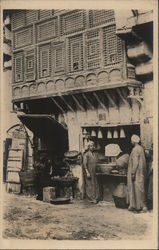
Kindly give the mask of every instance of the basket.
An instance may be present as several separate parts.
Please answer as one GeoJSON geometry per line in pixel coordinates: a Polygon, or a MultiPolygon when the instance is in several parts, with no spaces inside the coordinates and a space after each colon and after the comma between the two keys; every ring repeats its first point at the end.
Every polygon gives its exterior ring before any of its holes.
{"type": "Polygon", "coordinates": [[[72,150],[74,151],[68,151],[64,153],[64,157],[68,159],[76,159],[80,153],[78,151],[72,150]]]}
{"type": "Polygon", "coordinates": [[[70,202],[70,198],[58,198],[50,200],[51,203],[55,205],[69,204],[70,202]]]}
{"type": "Polygon", "coordinates": [[[113,196],[115,205],[117,208],[128,208],[128,204],[126,202],[126,198],[124,197],[120,198],[122,197],[119,197],[113,196]]]}
{"type": "Polygon", "coordinates": [[[109,174],[110,173],[113,168],[114,170],[115,164],[98,164],[97,167],[96,172],[101,173],[109,174]]]}

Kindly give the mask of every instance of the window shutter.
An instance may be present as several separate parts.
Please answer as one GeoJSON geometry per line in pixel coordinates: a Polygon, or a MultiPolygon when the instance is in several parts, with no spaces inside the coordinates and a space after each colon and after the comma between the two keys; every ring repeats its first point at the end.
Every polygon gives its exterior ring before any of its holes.
{"type": "Polygon", "coordinates": [[[64,66],[65,58],[64,43],[61,43],[57,44],[53,44],[53,61],[54,69],[54,73],[63,72],[64,72],[64,68],[65,64],[64,66]]]}
{"type": "Polygon", "coordinates": [[[115,33],[115,26],[110,26],[103,29],[103,44],[104,64],[107,65],[117,63],[122,61],[122,42],[120,38],[119,39],[115,33]]]}
{"type": "Polygon", "coordinates": [[[51,75],[51,49],[50,44],[46,44],[48,45],[44,45],[39,48],[39,76],[40,78],[47,77],[51,75]]]}
{"type": "Polygon", "coordinates": [[[36,21],[38,17],[38,13],[37,10],[26,10],[26,25],[32,24],[34,24],[32,23],[36,21]]]}
{"type": "Polygon", "coordinates": [[[74,71],[82,70],[83,68],[83,44],[82,37],[83,39],[82,35],[78,35],[78,36],[70,38],[69,43],[69,67],[71,72],[74,71]]]}
{"type": "Polygon", "coordinates": [[[36,76],[36,49],[29,49],[31,50],[27,50],[25,53],[25,68],[26,70],[25,75],[26,81],[30,81],[35,80],[36,76]]]}
{"type": "Polygon", "coordinates": [[[25,10],[17,10],[19,11],[15,11],[12,16],[12,29],[21,28],[19,27],[24,27],[25,25],[25,10]]]}
{"type": "Polygon", "coordinates": [[[37,27],[37,40],[38,42],[46,40],[52,38],[56,37],[58,32],[57,23],[57,18],[54,18],[53,20],[38,24],[37,27]]]}
{"type": "Polygon", "coordinates": [[[13,64],[14,72],[13,70],[14,78],[14,82],[19,82],[23,81],[24,70],[23,59],[23,52],[19,52],[19,53],[13,55],[13,64]]]}
{"type": "Polygon", "coordinates": [[[17,48],[18,48],[32,44],[33,38],[33,31],[31,26],[30,28],[24,29],[21,31],[19,31],[15,32],[13,38],[14,38],[13,42],[15,50],[17,48]]]}
{"type": "Polygon", "coordinates": [[[39,10],[39,19],[42,20],[40,19],[45,19],[51,17],[52,13],[52,10],[39,10]]]}
{"type": "Polygon", "coordinates": [[[95,30],[96,31],[92,31],[88,33],[87,32],[86,39],[86,56],[87,64],[87,68],[90,69],[98,68],[100,66],[101,56],[100,46],[99,31],[95,30]]]}
{"type": "Polygon", "coordinates": [[[81,30],[83,30],[85,26],[86,20],[85,12],[82,10],[75,10],[73,11],[63,15],[61,15],[61,21],[60,19],[61,25],[61,34],[64,35],[62,34],[67,34],[81,30]]]}
{"type": "Polygon", "coordinates": [[[104,24],[115,21],[115,17],[114,10],[110,10],[112,9],[108,10],[90,10],[89,15],[89,21],[90,27],[96,26],[102,24],[104,24]]]}

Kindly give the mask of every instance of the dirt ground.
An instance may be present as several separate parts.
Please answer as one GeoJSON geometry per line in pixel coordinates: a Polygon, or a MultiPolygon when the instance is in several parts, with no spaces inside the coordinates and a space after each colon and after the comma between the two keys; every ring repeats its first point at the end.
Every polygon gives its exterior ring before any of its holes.
{"type": "Polygon", "coordinates": [[[72,203],[67,205],[54,205],[40,201],[38,201],[33,197],[5,193],[4,198],[3,215],[4,219],[3,224],[3,237],[6,239],[10,238],[23,239],[42,239],[71,240],[102,240],[139,239],[151,239],[152,220],[153,214],[149,212],[140,214],[135,214],[130,212],[125,209],[119,209],[115,207],[113,203],[101,202],[96,205],[81,201],[72,201],[72,203]]]}

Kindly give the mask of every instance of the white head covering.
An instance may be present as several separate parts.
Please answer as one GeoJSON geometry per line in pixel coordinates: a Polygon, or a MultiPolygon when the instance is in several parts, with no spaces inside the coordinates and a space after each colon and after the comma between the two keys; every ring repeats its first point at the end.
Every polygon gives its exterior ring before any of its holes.
{"type": "Polygon", "coordinates": [[[133,136],[132,134],[131,141],[135,143],[139,143],[140,141],[140,137],[138,135],[134,134],[133,136]]]}
{"type": "Polygon", "coordinates": [[[94,145],[94,142],[90,140],[89,140],[87,144],[88,148],[90,145],[94,145]]]}

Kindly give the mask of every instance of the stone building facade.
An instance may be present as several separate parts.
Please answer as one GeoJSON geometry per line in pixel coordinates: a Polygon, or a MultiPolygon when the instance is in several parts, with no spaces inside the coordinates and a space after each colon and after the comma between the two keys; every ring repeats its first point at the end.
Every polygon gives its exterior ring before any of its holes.
{"type": "Polygon", "coordinates": [[[124,152],[130,152],[131,148],[130,141],[131,135],[135,133],[141,136],[141,142],[145,149],[151,148],[153,141],[152,137],[153,125],[152,99],[153,77],[152,59],[153,55],[153,42],[152,38],[153,24],[152,12],[131,11],[130,16],[126,21],[125,25],[119,26],[120,15],[113,10],[78,10],[17,10],[12,15],[13,45],[12,49],[13,61],[12,96],[13,108],[17,113],[19,119],[34,133],[35,152],[44,152],[51,157],[58,154],[63,155],[65,151],[70,150],[84,151],[87,146],[88,139],[92,138],[103,156],[105,146],[110,143],[118,143],[124,152]],[[146,28],[148,35],[143,32],[146,28]]]}

